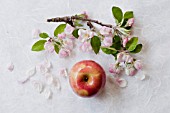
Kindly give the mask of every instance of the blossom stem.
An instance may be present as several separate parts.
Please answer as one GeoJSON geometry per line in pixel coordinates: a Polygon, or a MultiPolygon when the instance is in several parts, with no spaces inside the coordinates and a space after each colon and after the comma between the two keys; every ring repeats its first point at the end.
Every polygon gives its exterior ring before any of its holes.
{"type": "Polygon", "coordinates": [[[98,24],[102,26],[105,26],[111,28],[116,29],[117,26],[114,26],[110,24],[104,24],[101,22],[97,20],[90,19],[84,18],[77,16],[66,16],[64,17],[59,17],[48,19],[47,18],[47,22],[65,22],[73,26],[75,26],[73,24],[73,20],[80,20],[84,21],[91,22],[98,24]]]}

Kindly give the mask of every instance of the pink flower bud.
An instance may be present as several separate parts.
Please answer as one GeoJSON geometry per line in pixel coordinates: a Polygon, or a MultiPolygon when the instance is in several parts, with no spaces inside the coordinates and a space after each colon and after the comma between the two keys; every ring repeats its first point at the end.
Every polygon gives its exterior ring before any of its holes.
{"type": "Polygon", "coordinates": [[[134,63],[134,67],[138,70],[142,69],[142,64],[140,60],[136,60],[134,63]]]}
{"type": "Polygon", "coordinates": [[[123,47],[126,47],[126,43],[128,42],[128,38],[123,38],[123,47]]]}
{"type": "Polygon", "coordinates": [[[128,56],[127,54],[125,62],[126,61],[127,63],[131,63],[133,60],[133,56],[132,58],[129,54],[128,56]]]}
{"type": "Polygon", "coordinates": [[[86,11],[85,11],[83,11],[84,18],[86,18],[87,20],[88,16],[86,11]]]}
{"type": "Polygon", "coordinates": [[[112,45],[113,39],[112,37],[105,37],[103,41],[104,46],[108,47],[112,45]]]}
{"type": "Polygon", "coordinates": [[[112,29],[107,27],[103,26],[100,30],[99,32],[103,35],[106,36],[112,36],[112,29]]]}
{"type": "Polygon", "coordinates": [[[134,18],[129,18],[131,19],[128,19],[126,26],[128,26],[132,27],[134,23],[134,18]]]}
{"type": "Polygon", "coordinates": [[[52,42],[51,41],[47,41],[44,46],[45,50],[50,53],[52,53],[54,50],[54,46],[52,42]]]}
{"type": "Polygon", "coordinates": [[[59,57],[63,58],[69,56],[70,54],[70,50],[66,49],[61,49],[59,52],[59,57]]]}
{"type": "Polygon", "coordinates": [[[81,50],[85,52],[92,50],[92,48],[90,42],[85,41],[85,43],[84,41],[80,47],[80,51],[81,50]]]}
{"type": "Polygon", "coordinates": [[[124,54],[122,53],[118,53],[117,56],[117,61],[119,62],[123,62],[123,58],[122,60],[124,54]]]}

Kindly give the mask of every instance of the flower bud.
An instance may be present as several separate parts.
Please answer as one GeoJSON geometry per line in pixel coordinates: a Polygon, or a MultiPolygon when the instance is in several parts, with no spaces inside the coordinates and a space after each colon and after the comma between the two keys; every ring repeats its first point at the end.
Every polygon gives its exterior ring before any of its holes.
{"type": "Polygon", "coordinates": [[[134,63],[134,67],[138,70],[142,69],[142,64],[140,60],[136,60],[134,63]]]}

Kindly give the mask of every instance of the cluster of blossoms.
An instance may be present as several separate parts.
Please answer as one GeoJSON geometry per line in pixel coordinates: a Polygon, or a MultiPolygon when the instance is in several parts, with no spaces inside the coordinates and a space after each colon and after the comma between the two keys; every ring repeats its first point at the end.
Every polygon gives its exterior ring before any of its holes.
{"type": "Polygon", "coordinates": [[[131,37],[132,31],[131,33],[131,29],[134,23],[134,18],[133,13],[132,11],[128,11],[123,14],[122,10],[120,8],[116,7],[112,7],[112,12],[117,24],[116,26],[111,25],[107,24],[104,24],[96,20],[89,19],[89,17],[85,11],[83,14],[75,15],[70,17],[68,16],[49,19],[46,21],[51,22],[64,22],[67,24],[61,24],[55,29],[54,33],[54,37],[49,37],[47,33],[41,33],[39,34],[40,38],[48,39],[46,40],[41,40],[35,43],[32,48],[33,51],[39,51],[44,50],[44,49],[50,53],[54,52],[55,51],[61,58],[70,56],[74,46],[74,40],[78,38],[80,45],[79,49],[85,52],[92,50],[93,50],[97,55],[101,49],[105,54],[113,55],[116,59],[116,63],[115,64],[111,64],[109,68],[110,73],[111,73],[116,76],[121,74],[122,70],[124,70],[127,75],[131,76],[135,75],[138,70],[141,70],[142,66],[141,60],[137,60],[131,56],[131,52],[133,54],[138,53],[140,52],[142,48],[142,44],[138,44],[138,37],[131,37]],[[96,28],[92,23],[98,24],[102,26],[100,29],[96,28]]]}

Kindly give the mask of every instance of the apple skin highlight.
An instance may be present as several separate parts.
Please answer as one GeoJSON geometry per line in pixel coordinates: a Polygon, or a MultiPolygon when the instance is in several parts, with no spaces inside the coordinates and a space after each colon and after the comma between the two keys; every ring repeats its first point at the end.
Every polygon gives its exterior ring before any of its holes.
{"type": "Polygon", "coordinates": [[[82,97],[91,97],[97,94],[105,85],[106,80],[106,76],[105,72],[101,66],[97,63],[95,61],[89,60],[84,60],[75,64],[72,68],[69,74],[69,81],[72,88],[74,92],[78,95],[82,97]]]}

